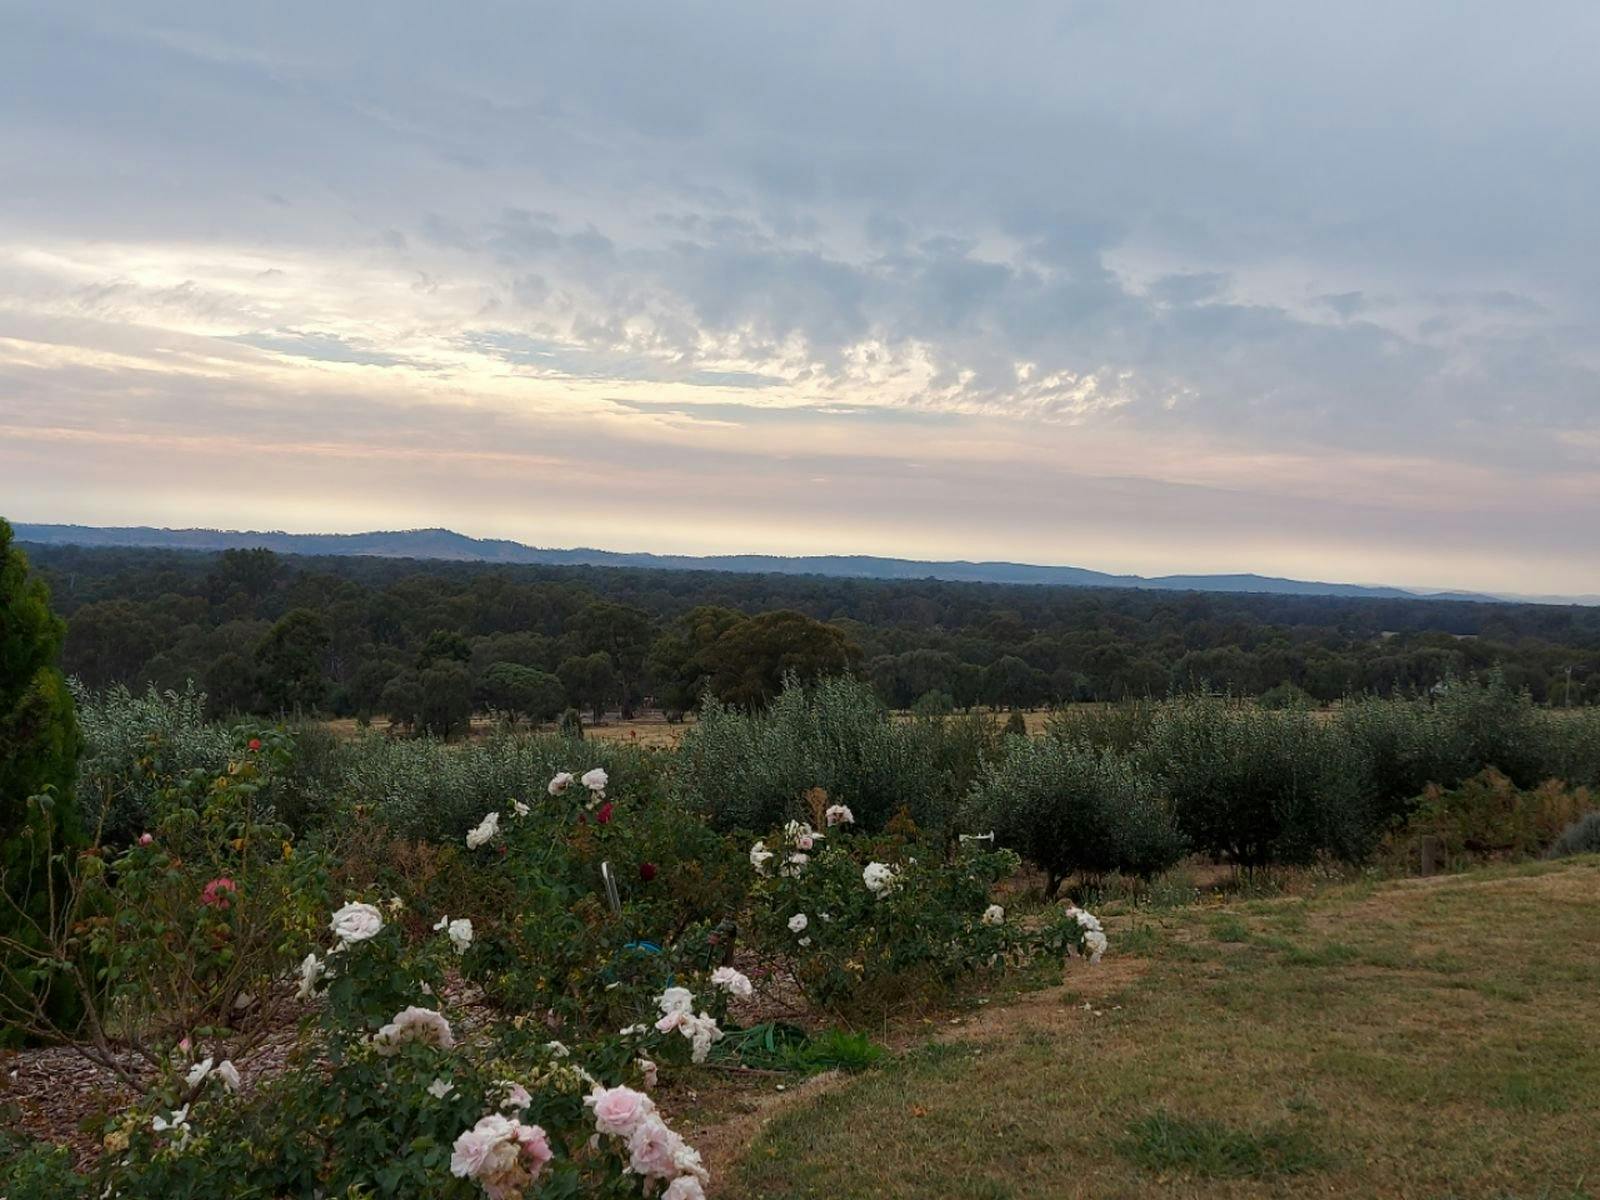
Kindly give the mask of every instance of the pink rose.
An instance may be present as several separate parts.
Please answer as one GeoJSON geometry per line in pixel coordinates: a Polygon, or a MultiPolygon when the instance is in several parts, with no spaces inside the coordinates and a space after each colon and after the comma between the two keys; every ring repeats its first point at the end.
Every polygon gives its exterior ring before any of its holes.
{"type": "Polygon", "coordinates": [[[145,846],[151,845],[153,841],[153,836],[147,832],[141,835],[138,840],[138,845],[145,846]]]}
{"type": "Polygon", "coordinates": [[[203,905],[216,907],[225,910],[231,906],[231,896],[237,893],[237,885],[229,877],[219,877],[208,882],[202,892],[201,901],[203,905]]]}
{"type": "Polygon", "coordinates": [[[665,1013],[656,1023],[655,1028],[659,1033],[669,1033],[693,1023],[693,1014],[689,1012],[679,1011],[665,1013]]]}
{"type": "Polygon", "coordinates": [[[597,1088],[584,1102],[593,1109],[597,1130],[601,1133],[624,1137],[631,1136],[640,1124],[654,1113],[654,1103],[644,1094],[623,1086],[611,1088],[597,1088]]]}
{"type": "Polygon", "coordinates": [[[461,1133],[454,1143],[451,1161],[451,1173],[460,1178],[477,1178],[492,1159],[494,1151],[502,1136],[499,1130],[483,1128],[483,1122],[479,1121],[479,1127],[461,1133]]]}
{"type": "Polygon", "coordinates": [[[514,1122],[515,1135],[525,1157],[530,1160],[529,1173],[536,1177],[553,1156],[546,1132],[538,1125],[529,1126],[514,1122]]]}
{"type": "Polygon", "coordinates": [[[638,1123],[629,1139],[630,1170],[646,1177],[669,1178],[677,1174],[675,1155],[682,1140],[656,1116],[650,1115],[638,1123]]]}

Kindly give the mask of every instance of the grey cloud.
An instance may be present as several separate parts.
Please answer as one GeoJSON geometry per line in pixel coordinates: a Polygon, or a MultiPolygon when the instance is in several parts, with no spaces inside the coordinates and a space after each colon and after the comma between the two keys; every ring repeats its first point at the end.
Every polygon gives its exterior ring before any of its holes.
{"type": "MultiPolygon", "coordinates": [[[[790,8],[744,4],[457,6],[394,0],[381,10],[296,0],[265,6],[162,0],[80,6],[13,0],[0,43],[0,243],[13,247],[120,244],[198,253],[309,256],[410,281],[416,321],[520,371],[770,392],[780,377],[806,395],[820,421],[869,403],[852,354],[926,355],[927,393],[894,403],[1026,420],[1103,420],[1146,437],[1206,432],[1244,450],[1320,447],[1475,465],[1575,464],[1600,427],[1600,231],[1592,212],[1600,186],[1600,78],[1588,58],[1600,35],[1600,9],[1579,0],[1461,12],[1445,0],[1221,8],[1171,1],[1138,8],[1076,0],[981,7],[940,0],[909,7],[828,1],[790,8]],[[1081,391],[1092,376],[1107,403],[1086,413],[1081,391]]],[[[224,325],[265,351],[380,366],[404,357],[205,278],[141,282],[31,266],[1,280],[6,320],[88,318],[74,336],[111,346],[115,326],[167,316],[224,325]]]]}

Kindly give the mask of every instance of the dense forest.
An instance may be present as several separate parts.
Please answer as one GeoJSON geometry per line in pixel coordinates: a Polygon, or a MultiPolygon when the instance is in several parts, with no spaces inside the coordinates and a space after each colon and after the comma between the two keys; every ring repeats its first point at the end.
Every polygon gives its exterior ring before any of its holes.
{"type": "Polygon", "coordinates": [[[1199,593],[584,567],[526,566],[371,558],[281,556],[265,550],[202,552],[30,545],[26,548],[69,626],[63,667],[88,686],[203,687],[215,712],[300,710],[389,719],[448,732],[477,710],[546,721],[569,709],[686,712],[708,691],[736,704],[760,704],[779,688],[784,675],[859,674],[893,707],[1021,706],[1154,695],[1197,688],[1328,702],[1353,693],[1419,694],[1448,678],[1496,667],[1540,703],[1600,702],[1600,608],[1311,596],[1199,593]]]}

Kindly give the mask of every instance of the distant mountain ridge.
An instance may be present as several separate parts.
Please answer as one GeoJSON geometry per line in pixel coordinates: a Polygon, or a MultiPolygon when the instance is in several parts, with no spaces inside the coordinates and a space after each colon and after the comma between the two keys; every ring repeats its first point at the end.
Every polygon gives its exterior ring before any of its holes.
{"type": "MultiPolygon", "coordinates": [[[[1101,572],[1079,567],[1034,565],[1008,562],[926,561],[859,555],[784,556],[755,554],[699,556],[617,552],[588,548],[542,548],[504,539],[478,539],[442,528],[338,534],[87,526],[14,522],[17,540],[36,544],[158,548],[205,551],[261,547],[285,554],[386,557],[516,564],[605,566],[902,580],[933,579],[948,581],[1218,592],[1238,592],[1394,599],[1437,599],[1491,601],[1529,601],[1535,599],[1462,592],[1426,592],[1400,588],[1299,580],[1250,574],[1144,576],[1101,572]]],[[[1600,597],[1571,598],[1539,597],[1542,603],[1597,603],[1600,597]]]]}

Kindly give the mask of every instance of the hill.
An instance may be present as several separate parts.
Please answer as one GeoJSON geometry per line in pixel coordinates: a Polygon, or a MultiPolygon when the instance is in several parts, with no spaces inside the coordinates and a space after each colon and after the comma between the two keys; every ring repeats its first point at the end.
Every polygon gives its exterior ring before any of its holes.
{"type": "Polygon", "coordinates": [[[344,534],[306,534],[277,531],[241,531],[16,523],[17,540],[34,544],[164,548],[212,551],[261,547],[287,554],[379,557],[518,564],[601,566],[896,580],[934,579],[942,581],[1212,592],[1337,596],[1354,598],[1496,600],[1502,597],[1460,592],[1425,592],[1408,589],[1243,574],[1146,576],[1107,573],[1079,567],[1038,565],[999,561],[924,561],[860,555],[783,556],[758,554],[695,556],[612,551],[590,548],[542,548],[504,539],[479,539],[441,528],[344,534]]]}

